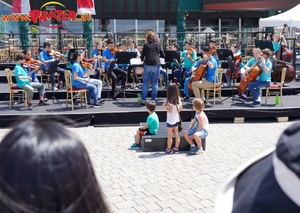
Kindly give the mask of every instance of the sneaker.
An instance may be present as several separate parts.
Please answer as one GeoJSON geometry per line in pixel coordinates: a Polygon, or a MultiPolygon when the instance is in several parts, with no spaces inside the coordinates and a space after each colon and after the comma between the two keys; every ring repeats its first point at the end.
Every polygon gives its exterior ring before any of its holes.
{"type": "Polygon", "coordinates": [[[261,102],[257,101],[255,101],[251,104],[249,105],[252,107],[261,106],[261,102]]]}
{"type": "Polygon", "coordinates": [[[103,106],[104,103],[102,102],[98,102],[93,104],[94,107],[103,106]]]}
{"type": "Polygon", "coordinates": [[[50,105],[44,102],[45,101],[40,101],[38,105],[41,106],[45,106],[50,105]]]}
{"type": "Polygon", "coordinates": [[[107,100],[104,98],[98,98],[98,102],[101,103],[105,102],[107,100]]]}
{"type": "Polygon", "coordinates": [[[173,148],[173,153],[178,153],[179,151],[180,150],[176,147],[173,148]]]}
{"type": "Polygon", "coordinates": [[[190,101],[190,97],[189,96],[185,96],[183,99],[184,102],[189,102],[190,101]]]}
{"type": "Polygon", "coordinates": [[[30,104],[32,103],[28,104],[28,108],[26,109],[31,110],[33,109],[33,108],[32,104],[30,104]]]}
{"type": "Polygon", "coordinates": [[[130,148],[133,149],[140,149],[141,148],[140,144],[133,143],[130,148]]]}
{"type": "Polygon", "coordinates": [[[165,151],[166,154],[172,154],[173,152],[173,150],[168,148],[166,148],[165,151]]]}
{"type": "Polygon", "coordinates": [[[239,95],[237,99],[239,101],[243,103],[246,101],[246,97],[242,96],[244,95],[239,95]]]}
{"type": "Polygon", "coordinates": [[[194,155],[198,155],[203,153],[202,147],[197,147],[196,146],[195,151],[193,154],[194,155]]]}
{"type": "Polygon", "coordinates": [[[55,85],[53,88],[54,91],[58,91],[59,90],[55,85]]]}
{"type": "Polygon", "coordinates": [[[196,151],[196,149],[197,147],[193,145],[193,147],[192,145],[188,151],[189,151],[189,154],[193,155],[196,151]]]}

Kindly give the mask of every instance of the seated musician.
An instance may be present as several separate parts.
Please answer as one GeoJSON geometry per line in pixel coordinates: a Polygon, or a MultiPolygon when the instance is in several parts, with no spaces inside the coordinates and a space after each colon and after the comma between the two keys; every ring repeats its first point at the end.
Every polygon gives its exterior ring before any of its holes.
{"type": "Polygon", "coordinates": [[[207,46],[203,48],[203,59],[201,59],[196,63],[194,67],[198,67],[204,60],[204,64],[206,64],[207,65],[205,74],[203,79],[202,80],[193,82],[192,85],[193,91],[195,98],[202,98],[205,103],[208,103],[205,101],[205,97],[203,93],[203,89],[213,87],[215,79],[216,78],[218,78],[218,75],[216,75],[216,71],[218,67],[217,61],[215,59],[212,55],[211,48],[208,46],[207,46]]]}
{"type": "MultiPolygon", "coordinates": [[[[241,69],[240,70],[240,78],[242,79],[245,75],[245,70],[243,60],[242,62],[241,50],[239,49],[238,48],[236,44],[232,44],[230,48],[233,54],[234,60],[234,62],[233,62],[235,66],[239,66],[237,68],[241,69]]],[[[232,75],[231,71],[227,70],[225,75],[228,88],[229,87],[231,87],[231,75],[232,75]]]]}
{"type": "Polygon", "coordinates": [[[95,60],[95,64],[94,66],[95,70],[95,74],[94,78],[96,79],[100,79],[100,70],[103,66],[102,62],[100,58],[102,55],[104,49],[103,47],[103,43],[101,41],[97,41],[96,44],[96,45],[93,51],[92,52],[92,56],[93,56],[95,60]]]}
{"type": "Polygon", "coordinates": [[[270,57],[271,63],[272,63],[272,67],[275,68],[276,54],[279,49],[280,49],[281,45],[281,37],[282,39],[282,44],[283,46],[287,46],[287,42],[284,36],[282,35],[278,35],[280,34],[277,33],[273,34],[273,42],[272,40],[273,51],[272,53],[273,57],[270,57]]]}
{"type": "MultiPolygon", "coordinates": [[[[45,42],[43,46],[44,48],[44,49],[40,54],[40,61],[44,63],[45,64],[41,64],[41,69],[42,69],[44,73],[48,73],[49,66],[53,63],[55,63],[57,64],[55,70],[60,73],[59,78],[60,81],[65,82],[64,75],[64,69],[57,67],[57,66],[60,60],[63,56],[61,53],[59,56],[59,54],[55,57],[54,55],[53,46],[51,43],[47,42],[45,42]]],[[[54,73],[51,73],[51,82],[53,86],[53,90],[57,91],[58,89],[55,85],[55,78],[54,73]]]]}
{"type": "Polygon", "coordinates": [[[104,66],[106,74],[108,75],[108,77],[112,79],[112,88],[111,95],[115,100],[114,94],[116,86],[117,76],[118,74],[122,75],[122,89],[125,89],[126,77],[127,72],[119,68],[118,67],[116,63],[112,71],[108,70],[109,66],[111,61],[115,60],[116,47],[114,46],[114,42],[112,39],[108,39],[107,42],[107,47],[103,52],[102,56],[104,57],[102,58],[103,62],[105,62],[104,66]]]}
{"type": "Polygon", "coordinates": [[[190,42],[185,42],[185,49],[187,49],[183,51],[180,56],[181,62],[183,62],[183,72],[184,73],[180,73],[180,69],[178,69],[174,70],[173,75],[177,80],[178,84],[179,82],[182,86],[184,81],[181,80],[181,76],[182,74],[186,77],[189,77],[192,71],[191,70],[196,60],[197,55],[196,51],[192,48],[192,46],[190,42]]]}
{"type": "Polygon", "coordinates": [[[32,82],[39,82],[39,80],[36,75],[39,71],[41,69],[40,66],[42,63],[42,62],[35,60],[34,61],[31,57],[31,51],[29,50],[25,50],[22,52],[25,56],[25,60],[26,66],[24,66],[25,68],[32,80],[32,82]]]}
{"type": "Polygon", "coordinates": [[[40,101],[38,105],[40,106],[44,106],[47,105],[43,100],[45,89],[43,84],[38,82],[32,82],[32,80],[30,76],[29,77],[27,72],[22,66],[25,62],[25,55],[22,53],[18,53],[16,56],[16,61],[17,61],[16,65],[14,69],[14,75],[17,82],[17,86],[22,89],[28,92],[28,109],[31,110],[32,110],[33,106],[32,105],[32,100],[35,87],[37,89],[38,89],[40,101]]]}
{"type": "Polygon", "coordinates": [[[218,65],[220,64],[220,61],[217,54],[216,49],[217,49],[215,40],[211,39],[209,41],[209,45],[212,50],[212,55],[215,59],[216,60],[218,65]]]}
{"type": "Polygon", "coordinates": [[[91,79],[85,74],[82,66],[81,63],[84,57],[84,51],[80,50],[77,50],[72,56],[72,64],[73,62],[72,71],[72,86],[76,88],[84,88],[88,90],[87,99],[88,104],[92,104],[90,100],[92,96],[93,98],[93,105],[96,106],[100,106],[101,102],[104,102],[100,100],[99,101],[97,96],[98,92],[98,89],[101,89],[101,87],[97,88],[93,83],[90,83],[91,79]]]}
{"type": "MultiPolygon", "coordinates": [[[[252,51],[254,57],[250,59],[244,67],[245,69],[245,74],[246,74],[250,71],[251,71],[252,67],[253,69],[254,67],[260,59],[262,54],[261,50],[259,49],[261,48],[254,48],[252,51]]],[[[246,92],[241,93],[237,98],[237,100],[243,103],[246,101],[248,93],[249,93],[249,89],[248,88],[244,91],[246,92]]]]}
{"type": "Polygon", "coordinates": [[[254,102],[249,106],[253,107],[257,106],[261,106],[261,96],[260,98],[261,92],[261,88],[265,87],[269,87],[271,82],[271,76],[272,64],[269,58],[271,55],[271,50],[267,48],[262,50],[262,56],[260,59],[260,66],[262,69],[262,71],[260,75],[259,74],[259,78],[254,81],[249,83],[248,87],[251,93],[254,100],[254,102]]]}
{"type": "MultiPolygon", "coordinates": [[[[127,70],[128,82],[129,84],[131,79],[130,80],[131,69],[133,73],[133,81],[135,81],[131,83],[136,83],[136,84],[138,83],[137,72],[136,74],[137,68],[137,67],[129,65],[127,70]]],[[[140,58],[140,53],[137,48],[136,50],[136,45],[134,41],[130,39],[128,42],[128,46],[127,51],[130,52],[136,52],[137,54],[137,58],[140,58]]]]}

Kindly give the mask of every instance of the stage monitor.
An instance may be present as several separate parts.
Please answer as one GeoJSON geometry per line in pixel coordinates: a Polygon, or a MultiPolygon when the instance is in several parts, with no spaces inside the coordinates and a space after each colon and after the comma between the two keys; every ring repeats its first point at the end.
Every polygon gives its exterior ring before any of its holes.
{"type": "Polygon", "coordinates": [[[164,51],[165,55],[165,62],[169,62],[169,63],[173,62],[174,57],[179,63],[180,61],[180,52],[178,51],[164,51]]]}
{"type": "Polygon", "coordinates": [[[118,64],[130,64],[130,59],[135,58],[137,58],[137,52],[116,52],[116,59],[118,64]]]}

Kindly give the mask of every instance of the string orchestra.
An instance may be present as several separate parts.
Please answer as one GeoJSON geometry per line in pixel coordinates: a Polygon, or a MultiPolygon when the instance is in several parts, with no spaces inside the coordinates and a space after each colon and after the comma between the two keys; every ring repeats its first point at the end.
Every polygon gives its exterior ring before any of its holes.
{"type": "MultiPolygon", "coordinates": [[[[192,97],[201,98],[207,104],[203,90],[213,87],[214,83],[219,81],[216,70],[222,67],[226,81],[222,86],[235,89],[240,95],[233,97],[234,101],[239,101],[243,103],[247,100],[247,95],[249,91],[255,93],[256,87],[261,88],[261,85],[254,84],[251,82],[260,82],[262,78],[265,82],[264,86],[267,86],[272,80],[276,82],[280,80],[280,70],[286,66],[288,71],[284,80],[288,82],[295,77],[295,72],[293,67],[290,63],[292,56],[291,51],[287,49],[287,43],[282,35],[274,34],[272,44],[273,48],[273,52],[269,53],[269,49],[253,48],[253,57],[245,65],[241,49],[243,44],[239,39],[236,44],[232,44],[227,50],[231,52],[233,57],[231,58],[233,66],[221,67],[227,62],[224,58],[220,60],[220,54],[224,49],[221,44],[217,46],[215,40],[210,39],[207,45],[202,46],[199,50],[189,41],[185,41],[185,49],[181,52],[177,44],[173,43],[168,51],[174,52],[179,55],[178,60],[174,58],[164,64],[159,63],[159,75],[165,73],[167,81],[164,83],[173,82],[184,92],[183,101],[190,102],[192,97]],[[232,86],[232,82],[236,82],[238,78],[240,84],[232,86]],[[167,68],[172,69],[171,74],[167,74],[167,68]]],[[[112,86],[109,92],[111,98],[115,100],[120,90],[125,90],[129,88],[139,89],[138,85],[137,70],[137,65],[130,62],[124,63],[117,63],[118,58],[116,56],[118,52],[127,53],[136,53],[136,59],[141,60],[141,65],[143,65],[145,58],[143,52],[146,49],[144,45],[142,52],[137,49],[135,42],[131,39],[116,45],[113,39],[109,39],[105,42],[101,41],[96,42],[90,58],[85,57],[85,50],[81,60],[67,60],[67,68],[73,72],[74,63],[78,62],[83,72],[82,78],[72,75],[73,80],[96,85],[96,92],[97,98],[93,103],[97,105],[99,99],[102,103],[106,100],[101,98],[101,94],[103,82],[100,78],[104,73],[111,82],[112,86]],[[94,72],[94,78],[91,77],[94,72]]],[[[44,42],[44,49],[40,54],[40,60],[28,58],[22,66],[28,70],[28,74],[34,82],[40,82],[36,75],[41,69],[44,74],[50,74],[53,91],[58,90],[55,84],[54,73],[58,73],[59,78],[59,82],[65,82],[64,75],[64,69],[60,68],[59,64],[69,58],[68,51],[74,49],[72,45],[68,45],[66,55],[54,50],[52,43],[44,42]],[[50,68],[55,72],[49,72],[50,68]]],[[[260,106],[260,97],[255,96],[256,100],[249,106],[260,106]]],[[[28,52],[24,51],[25,56],[28,52]]]]}

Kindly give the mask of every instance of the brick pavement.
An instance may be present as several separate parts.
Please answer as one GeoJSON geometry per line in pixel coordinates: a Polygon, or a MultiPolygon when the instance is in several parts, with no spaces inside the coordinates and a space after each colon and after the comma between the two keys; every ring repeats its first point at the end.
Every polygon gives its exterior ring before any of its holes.
{"type": "MultiPolygon", "coordinates": [[[[134,135],[137,127],[129,127],[97,128],[91,127],[72,129],[84,142],[90,154],[100,185],[112,212],[117,213],[153,212],[178,213],[182,212],[187,213],[205,213],[214,212],[214,204],[216,192],[229,175],[241,164],[262,151],[274,146],[283,130],[289,126],[291,122],[285,123],[253,123],[235,124],[229,123],[215,124],[211,124],[209,135],[207,139],[207,150],[202,155],[196,156],[187,156],[186,153],[182,153],[171,155],[166,155],[162,152],[152,153],[147,153],[134,150],[128,150],[128,148],[134,141],[134,135]]],[[[0,130],[1,139],[7,130],[0,130]]]]}

